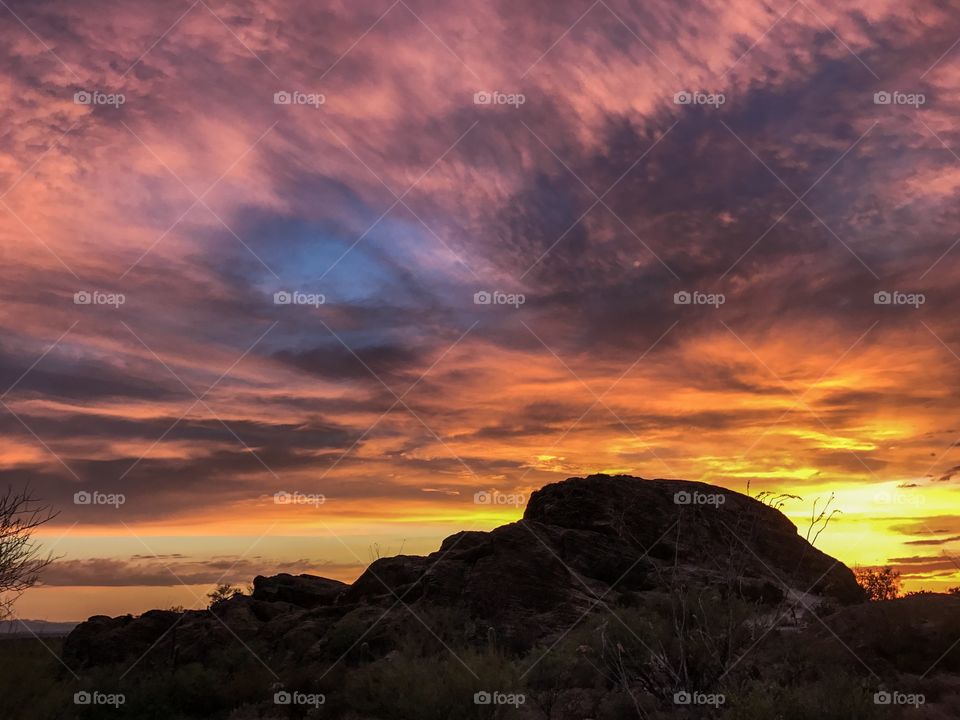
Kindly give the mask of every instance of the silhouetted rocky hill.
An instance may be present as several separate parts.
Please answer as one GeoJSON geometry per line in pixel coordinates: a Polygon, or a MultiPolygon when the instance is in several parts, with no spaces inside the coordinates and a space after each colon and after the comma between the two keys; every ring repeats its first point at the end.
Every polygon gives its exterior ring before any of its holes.
{"type": "MultiPolygon", "coordinates": [[[[177,676],[189,667],[218,668],[253,657],[276,681],[273,686],[328,693],[325,716],[362,719],[407,717],[413,708],[436,703],[436,712],[420,712],[423,717],[506,717],[466,698],[495,676],[500,687],[522,687],[531,702],[510,709],[530,720],[637,717],[874,718],[876,693],[906,685],[927,666],[954,672],[960,658],[950,643],[960,637],[960,602],[944,595],[868,604],[849,567],[811,546],[780,511],[743,494],[697,482],[596,475],[550,484],[531,495],[522,520],[485,532],[460,532],[445,539],[438,550],[425,557],[402,555],[375,560],[352,585],[312,575],[255,577],[252,593],[217,602],[211,609],[182,612],[155,610],[138,617],[93,617],[75,628],[63,646],[65,664],[85,672],[135,663],[142,678],[177,676]],[[712,707],[686,707],[684,696],[712,699],[712,707]],[[912,637],[923,639],[924,647],[905,650],[912,637]],[[784,702],[801,710],[780,715],[784,702]],[[835,705],[837,714],[817,714],[835,705]]],[[[233,719],[291,717],[265,699],[249,713],[209,715],[233,719]]],[[[889,718],[905,708],[884,709],[889,718]]]]}
{"type": "Polygon", "coordinates": [[[446,538],[438,551],[425,557],[403,555],[378,559],[351,585],[311,575],[256,577],[253,594],[220,602],[216,613],[228,627],[206,612],[151,611],[140,617],[92,618],[72,632],[64,648],[70,661],[85,665],[116,661],[142,653],[155,643],[154,654],[183,660],[199,658],[219,642],[231,642],[230,630],[242,638],[266,641],[275,652],[308,655],[322,651],[327,631],[348,613],[369,608],[372,615],[395,605],[459,610],[474,623],[478,642],[492,634],[519,651],[571,627],[600,604],[640,603],[645,593],[663,591],[672,583],[726,587],[748,600],[774,605],[793,592],[845,604],[862,601],[862,592],[849,568],[810,545],[782,513],[740,493],[696,482],[597,475],[550,484],[532,494],[522,520],[487,532],[462,532],[446,538]],[[160,638],[176,622],[176,632],[160,638]]]}

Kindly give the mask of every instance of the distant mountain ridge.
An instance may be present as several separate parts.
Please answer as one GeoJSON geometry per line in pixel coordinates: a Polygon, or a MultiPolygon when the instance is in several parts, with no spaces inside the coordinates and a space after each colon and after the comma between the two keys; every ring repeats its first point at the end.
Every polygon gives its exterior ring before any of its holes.
{"type": "Polygon", "coordinates": [[[0,622],[0,639],[11,637],[26,637],[37,636],[60,637],[68,635],[79,623],[79,621],[67,622],[54,622],[42,620],[5,620],[0,622]]]}

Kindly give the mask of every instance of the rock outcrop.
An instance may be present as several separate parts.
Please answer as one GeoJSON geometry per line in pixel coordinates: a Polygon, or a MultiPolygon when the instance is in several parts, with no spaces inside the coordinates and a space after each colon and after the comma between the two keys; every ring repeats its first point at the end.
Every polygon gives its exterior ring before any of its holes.
{"type": "Polygon", "coordinates": [[[413,620],[407,611],[447,610],[463,618],[476,642],[496,641],[519,651],[558,636],[591,613],[618,604],[640,604],[676,586],[716,585],[755,604],[776,604],[789,594],[805,593],[837,606],[861,602],[862,592],[848,567],[811,546],[782,513],[740,493],[700,483],[598,475],[550,484],[532,494],[522,520],[485,532],[461,532],[445,539],[438,550],[426,557],[400,556],[377,559],[352,585],[312,575],[256,577],[252,595],[223,600],[208,611],[153,611],[138,617],[94,617],[77,627],[66,640],[63,653],[70,666],[88,667],[136,659],[149,650],[150,662],[201,660],[213,649],[235,637],[280,660],[299,661],[338,652],[345,627],[366,623],[372,627],[360,647],[369,653],[389,651],[391,625],[413,620]]]}
{"type": "Polygon", "coordinates": [[[640,480],[627,476],[591,476],[549,485],[531,495],[523,520],[541,523],[577,532],[592,545],[576,554],[591,568],[610,559],[618,552],[645,552],[662,567],[676,562],[686,565],[690,571],[708,577],[717,572],[735,571],[739,577],[768,582],[785,590],[789,588],[833,598],[843,604],[862,602],[863,593],[849,568],[814,547],[798,534],[796,526],[777,510],[742,494],[702,483],[673,480],[640,480]]]}
{"type": "Polygon", "coordinates": [[[271,577],[258,576],[254,577],[252,599],[269,602],[284,602],[303,608],[309,608],[332,604],[349,586],[340,581],[304,574],[297,576],[282,573],[271,577]]]}

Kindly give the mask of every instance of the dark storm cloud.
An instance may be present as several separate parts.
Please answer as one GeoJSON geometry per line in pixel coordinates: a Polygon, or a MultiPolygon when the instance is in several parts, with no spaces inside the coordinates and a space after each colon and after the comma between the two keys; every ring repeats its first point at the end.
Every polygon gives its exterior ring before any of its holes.
{"type": "Polygon", "coordinates": [[[162,400],[188,396],[185,390],[174,381],[170,382],[166,377],[158,379],[145,374],[137,375],[116,363],[106,360],[97,363],[94,359],[76,358],[65,358],[56,354],[41,361],[31,369],[39,355],[11,352],[0,346],[0,386],[5,391],[16,383],[12,391],[18,394],[29,394],[75,401],[87,401],[111,398],[129,398],[145,400],[162,400]]]}
{"type": "Polygon", "coordinates": [[[311,374],[333,379],[369,379],[376,384],[378,376],[391,376],[405,373],[420,362],[420,353],[399,345],[383,345],[348,349],[335,340],[323,346],[299,351],[286,350],[277,352],[274,357],[282,362],[290,364],[311,374]]]}

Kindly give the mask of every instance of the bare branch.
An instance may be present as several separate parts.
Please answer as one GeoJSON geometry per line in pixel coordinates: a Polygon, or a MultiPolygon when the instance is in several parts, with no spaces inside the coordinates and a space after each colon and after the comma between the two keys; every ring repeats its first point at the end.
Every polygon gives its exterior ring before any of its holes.
{"type": "Polygon", "coordinates": [[[57,515],[50,506],[41,503],[33,497],[27,489],[19,490],[9,487],[0,497],[0,620],[12,613],[12,605],[20,595],[38,581],[41,571],[54,560],[52,555],[41,556],[39,546],[33,538],[36,529],[53,519],[57,515]]]}

